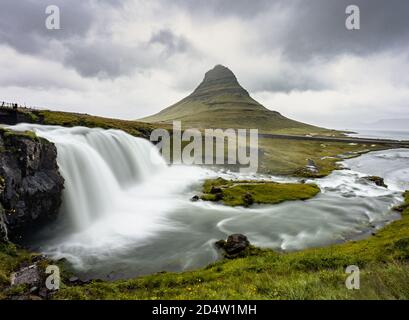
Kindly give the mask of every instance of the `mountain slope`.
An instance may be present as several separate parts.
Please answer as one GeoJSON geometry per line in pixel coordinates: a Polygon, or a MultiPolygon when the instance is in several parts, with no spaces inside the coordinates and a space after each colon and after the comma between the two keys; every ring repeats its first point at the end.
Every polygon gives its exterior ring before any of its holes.
{"type": "Polygon", "coordinates": [[[305,134],[306,133],[320,133],[331,132],[329,130],[309,125],[284,117],[278,112],[267,109],[251,97],[247,91],[240,85],[232,71],[222,65],[218,65],[206,73],[204,79],[194,92],[182,100],[154,115],[142,119],[140,121],[158,123],[170,123],[174,120],[181,120],[184,127],[213,128],[257,128],[261,132],[272,132],[295,133],[305,134]]]}

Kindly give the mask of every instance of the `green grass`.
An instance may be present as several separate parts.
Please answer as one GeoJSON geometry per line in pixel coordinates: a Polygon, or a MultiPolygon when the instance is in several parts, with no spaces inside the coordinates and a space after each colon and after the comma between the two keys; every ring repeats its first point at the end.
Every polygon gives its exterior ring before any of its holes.
{"type": "Polygon", "coordinates": [[[36,140],[36,141],[40,139],[34,132],[30,131],[21,131],[23,132],[10,130],[8,129],[0,128],[0,135],[4,137],[5,138],[9,138],[15,136],[16,136],[29,139],[32,140],[36,140]]]}
{"type": "Polygon", "coordinates": [[[280,183],[265,181],[228,181],[221,178],[216,179],[209,179],[204,182],[203,189],[202,200],[215,201],[217,200],[216,195],[212,192],[212,188],[219,188],[223,196],[222,203],[229,206],[248,206],[248,203],[246,202],[245,195],[251,195],[251,197],[256,204],[275,204],[292,200],[306,200],[311,198],[318,194],[320,191],[319,187],[314,184],[280,183]]]}
{"type": "Polygon", "coordinates": [[[239,129],[243,128],[252,129],[258,129],[260,133],[300,134],[312,134],[329,135],[340,134],[340,132],[317,127],[298,122],[287,118],[276,112],[266,109],[256,109],[252,106],[243,109],[243,105],[236,102],[220,103],[218,104],[210,102],[203,103],[202,101],[182,101],[180,105],[174,105],[162,115],[158,114],[140,120],[148,122],[171,124],[173,120],[177,120],[181,121],[184,128],[228,128],[239,129]]]}
{"type": "Polygon", "coordinates": [[[386,149],[388,147],[384,145],[351,144],[339,142],[328,142],[266,138],[262,138],[258,140],[261,151],[261,155],[259,158],[259,172],[280,175],[291,175],[309,177],[322,177],[328,175],[334,170],[340,168],[338,163],[342,158],[342,154],[345,157],[356,157],[364,153],[371,151],[386,149]],[[304,169],[308,159],[312,159],[318,167],[318,173],[311,173],[304,169]]]}
{"type": "Polygon", "coordinates": [[[62,299],[409,299],[409,192],[405,192],[405,209],[402,213],[402,219],[391,223],[375,235],[365,240],[355,241],[323,248],[310,249],[291,253],[278,253],[271,250],[259,250],[247,257],[231,260],[223,260],[199,270],[180,273],[162,273],[126,280],[111,282],[96,281],[83,286],[64,286],[55,298],[62,299]],[[344,284],[347,276],[344,269],[349,265],[358,265],[361,272],[361,290],[347,290],[344,284]]]}
{"type": "Polygon", "coordinates": [[[10,285],[10,279],[11,273],[17,269],[22,263],[30,261],[31,254],[25,250],[19,248],[13,244],[9,243],[0,243],[0,299],[5,299],[9,293],[8,288],[10,285]]]}
{"type": "Polygon", "coordinates": [[[48,125],[57,125],[69,127],[79,126],[83,126],[91,128],[114,129],[122,130],[134,136],[149,138],[151,131],[156,128],[161,126],[149,124],[137,121],[132,121],[99,117],[86,114],[73,113],[53,111],[45,110],[47,111],[33,111],[36,120],[32,122],[48,125]]]}

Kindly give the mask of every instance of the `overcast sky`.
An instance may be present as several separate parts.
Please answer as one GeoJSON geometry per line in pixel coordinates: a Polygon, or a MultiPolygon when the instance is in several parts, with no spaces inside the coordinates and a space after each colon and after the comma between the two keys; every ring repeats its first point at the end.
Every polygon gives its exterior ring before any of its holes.
{"type": "Polygon", "coordinates": [[[253,97],[267,107],[289,117],[315,124],[341,128],[382,119],[409,118],[409,1],[405,0],[259,0],[123,0],[0,0],[0,100],[13,101],[60,110],[80,112],[120,118],[135,119],[155,113],[179,100],[191,92],[203,78],[205,72],[218,63],[230,68],[253,97]],[[361,30],[350,31],[345,28],[345,8],[350,4],[359,5],[361,13],[361,30]],[[45,8],[52,3],[61,9],[61,30],[48,30],[45,26],[45,8]]]}

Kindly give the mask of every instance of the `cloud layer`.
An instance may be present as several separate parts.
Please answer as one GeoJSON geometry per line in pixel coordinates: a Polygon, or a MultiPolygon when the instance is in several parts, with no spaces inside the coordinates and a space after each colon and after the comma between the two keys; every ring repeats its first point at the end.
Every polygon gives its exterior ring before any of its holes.
{"type": "Polygon", "coordinates": [[[54,0],[53,4],[59,6],[61,13],[61,30],[48,30],[45,26],[45,9],[50,2],[43,0],[2,0],[0,7],[0,100],[15,101],[57,109],[134,119],[154,113],[190,93],[201,80],[205,71],[219,63],[230,67],[243,85],[264,105],[296,119],[320,125],[346,127],[385,118],[409,118],[409,18],[409,2],[405,0],[353,0],[361,9],[361,31],[348,31],[345,27],[345,9],[351,2],[344,0],[278,1],[266,0],[174,0],[126,1],[112,0],[54,0]]]}

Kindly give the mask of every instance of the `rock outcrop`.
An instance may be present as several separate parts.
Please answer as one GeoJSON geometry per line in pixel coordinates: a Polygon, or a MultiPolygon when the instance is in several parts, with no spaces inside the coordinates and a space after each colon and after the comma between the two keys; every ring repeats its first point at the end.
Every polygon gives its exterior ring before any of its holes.
{"type": "Polygon", "coordinates": [[[363,177],[364,180],[371,182],[380,187],[387,188],[389,187],[385,184],[385,183],[383,178],[376,176],[366,176],[368,177],[363,177]]]}
{"type": "Polygon", "coordinates": [[[222,250],[224,257],[228,258],[229,259],[235,258],[240,256],[243,255],[246,250],[246,249],[250,247],[250,243],[245,235],[239,234],[232,234],[227,238],[227,242],[226,240],[220,240],[215,243],[216,247],[221,250],[222,250]]]}
{"type": "Polygon", "coordinates": [[[0,234],[5,238],[17,239],[23,237],[26,231],[34,228],[56,217],[61,204],[64,181],[58,170],[56,159],[57,153],[56,147],[50,142],[31,133],[20,133],[0,128],[0,203],[3,209],[2,211],[0,206],[0,234]]]}

